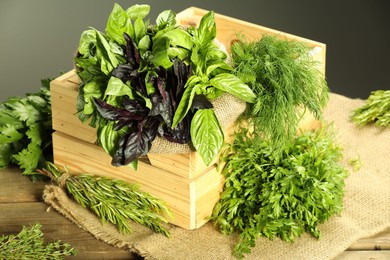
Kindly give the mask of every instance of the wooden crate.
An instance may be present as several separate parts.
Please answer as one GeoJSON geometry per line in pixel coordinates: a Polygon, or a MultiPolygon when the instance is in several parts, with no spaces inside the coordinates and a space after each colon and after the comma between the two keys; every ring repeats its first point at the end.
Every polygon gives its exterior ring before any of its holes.
{"type": "MultiPolygon", "coordinates": [[[[111,157],[104,152],[102,148],[96,145],[96,130],[88,125],[80,122],[76,114],[76,108],[79,79],[73,69],[51,82],[53,129],[57,131],[53,134],[54,160],[56,164],[65,166],[74,174],[88,173],[124,180],[130,183],[138,183],[142,190],[150,193],[165,201],[172,210],[174,217],[171,223],[186,229],[194,229],[198,228],[207,222],[210,215],[223,187],[224,178],[216,169],[216,164],[206,167],[198,154],[194,152],[183,154],[147,154],[147,160],[139,161],[138,172],[128,167],[111,167],[111,157]]],[[[228,47],[235,41],[235,32],[242,32],[252,39],[261,37],[263,33],[275,35],[289,39],[305,40],[313,49],[316,59],[320,61],[323,72],[325,71],[325,45],[320,43],[298,37],[221,15],[215,14],[218,40],[228,47]]],[[[178,14],[177,19],[180,24],[196,25],[207,11],[192,7],[178,14]]],[[[317,127],[319,123],[310,115],[306,115],[300,126],[305,129],[317,127]]]]}

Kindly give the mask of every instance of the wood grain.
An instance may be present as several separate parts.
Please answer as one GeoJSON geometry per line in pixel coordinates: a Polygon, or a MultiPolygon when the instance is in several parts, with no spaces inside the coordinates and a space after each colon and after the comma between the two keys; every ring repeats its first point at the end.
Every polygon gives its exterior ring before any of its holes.
{"type": "Polygon", "coordinates": [[[69,244],[78,251],[77,257],[70,257],[65,259],[84,259],[88,260],[97,259],[142,259],[141,257],[126,251],[122,249],[116,248],[98,240],[89,233],[81,229],[58,213],[42,201],[42,195],[44,187],[48,182],[37,182],[33,183],[28,177],[22,175],[20,170],[16,168],[0,169],[0,235],[16,234],[20,232],[23,226],[29,226],[39,222],[42,226],[42,230],[46,242],[50,242],[56,240],[61,240],[69,244]]]}

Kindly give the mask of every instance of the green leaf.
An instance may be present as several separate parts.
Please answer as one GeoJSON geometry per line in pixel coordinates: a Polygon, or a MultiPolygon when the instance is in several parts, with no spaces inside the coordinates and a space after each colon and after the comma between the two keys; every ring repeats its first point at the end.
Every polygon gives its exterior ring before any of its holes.
{"type": "Polygon", "coordinates": [[[8,104],[13,110],[13,112],[12,113],[22,121],[25,121],[28,126],[42,119],[42,116],[39,110],[29,103],[24,99],[18,99],[13,102],[8,104]]]}
{"type": "Polygon", "coordinates": [[[136,4],[127,9],[126,12],[128,16],[131,20],[135,20],[139,18],[142,19],[146,17],[149,14],[150,10],[150,6],[145,4],[140,4],[142,5],[136,4]]]}
{"type": "Polygon", "coordinates": [[[42,143],[41,126],[40,124],[36,123],[32,125],[31,125],[29,129],[26,131],[26,135],[31,141],[31,143],[33,143],[37,145],[41,145],[42,143]]]}
{"type": "Polygon", "coordinates": [[[191,138],[193,144],[196,150],[202,158],[204,162],[207,166],[215,159],[216,159],[224,143],[224,135],[217,118],[214,113],[213,109],[201,109],[196,112],[191,122],[191,126],[190,130],[191,138]]]}
{"type": "Polygon", "coordinates": [[[169,41],[169,39],[165,37],[160,37],[156,39],[156,40],[153,44],[153,45],[151,61],[156,67],[161,66],[165,68],[170,68],[173,64],[168,55],[169,41]]]}
{"type": "Polygon", "coordinates": [[[38,145],[34,143],[30,143],[27,147],[17,154],[13,155],[13,157],[17,162],[20,167],[20,168],[24,169],[23,173],[26,174],[33,174],[37,168],[39,163],[39,161],[42,155],[42,151],[39,145],[38,145]]]}
{"type": "Polygon", "coordinates": [[[240,79],[233,75],[228,73],[223,73],[216,76],[210,80],[210,84],[215,87],[241,99],[249,103],[253,103],[256,97],[256,96],[249,87],[249,86],[243,83],[240,79]]]}
{"type": "MultiPolygon", "coordinates": [[[[134,98],[133,91],[130,86],[129,86],[125,84],[118,78],[112,76],[109,81],[104,95],[121,96],[127,95],[132,99],[134,98]]],[[[101,91],[99,86],[98,88],[89,93],[92,97],[96,97],[99,98],[101,94],[101,91]]]]}
{"type": "Polygon", "coordinates": [[[149,80],[153,77],[158,77],[158,74],[154,71],[149,70],[145,78],[145,84],[148,97],[149,96],[154,93],[155,93],[156,90],[153,83],[149,80]]]}
{"type": "Polygon", "coordinates": [[[114,130],[115,124],[115,122],[108,122],[104,125],[98,127],[97,133],[98,139],[98,143],[109,155],[113,156],[114,153],[117,149],[117,144],[120,137],[124,134],[124,130],[122,130],[118,131],[114,130]]]}
{"type": "Polygon", "coordinates": [[[93,102],[93,98],[100,98],[103,96],[102,89],[103,87],[102,82],[98,81],[91,81],[86,84],[83,89],[84,93],[84,101],[85,101],[83,109],[84,114],[88,115],[93,113],[95,110],[94,104],[93,102]]]}
{"type": "Polygon", "coordinates": [[[134,36],[133,29],[131,22],[127,14],[122,8],[121,6],[115,3],[112,11],[108,19],[106,27],[106,32],[109,37],[118,43],[124,45],[125,43],[124,34],[125,32],[129,34],[129,35],[133,37],[134,36]]]}
{"type": "Polygon", "coordinates": [[[95,30],[96,34],[96,38],[97,48],[96,53],[97,51],[97,55],[100,59],[101,65],[101,69],[104,74],[109,75],[113,69],[117,67],[119,63],[116,57],[112,51],[110,46],[108,42],[104,36],[99,31],[95,30]]]}
{"type": "Polygon", "coordinates": [[[91,29],[82,32],[79,43],[78,52],[84,56],[82,57],[88,57],[92,55],[91,50],[95,45],[96,47],[96,34],[95,30],[91,29]]]}
{"type": "Polygon", "coordinates": [[[170,41],[170,46],[179,46],[189,50],[191,50],[191,49],[193,45],[193,41],[189,33],[184,30],[180,28],[175,28],[170,30],[169,30],[164,33],[160,35],[157,36],[160,37],[165,37],[169,39],[170,41]]]}
{"type": "Polygon", "coordinates": [[[23,138],[23,134],[19,133],[16,128],[13,125],[7,124],[6,125],[0,126],[0,145],[5,144],[16,142],[23,138]]]}
{"type": "Polygon", "coordinates": [[[146,35],[140,39],[139,43],[138,44],[138,50],[142,53],[143,53],[149,50],[151,46],[151,43],[150,36],[146,35]]]}
{"type": "Polygon", "coordinates": [[[198,29],[198,38],[200,46],[203,46],[209,43],[215,39],[216,35],[216,25],[214,19],[214,13],[212,10],[202,17],[198,29]]]}
{"type": "Polygon", "coordinates": [[[180,60],[184,60],[188,58],[189,57],[191,52],[189,50],[179,47],[170,47],[168,50],[168,54],[169,58],[174,59],[176,58],[180,60]]]}
{"type": "Polygon", "coordinates": [[[156,24],[159,30],[164,29],[164,28],[176,25],[176,14],[171,10],[165,10],[159,14],[156,20],[156,24]]]}
{"type": "Polygon", "coordinates": [[[172,129],[176,127],[178,123],[180,123],[186,115],[192,104],[192,101],[194,97],[196,92],[199,89],[200,85],[196,84],[202,80],[202,79],[196,76],[191,76],[188,80],[185,87],[185,90],[178,106],[174,116],[172,125],[172,129]]]}
{"type": "Polygon", "coordinates": [[[146,32],[146,28],[144,23],[142,19],[143,18],[137,18],[134,23],[134,30],[135,42],[137,43],[145,36],[146,32]]]}

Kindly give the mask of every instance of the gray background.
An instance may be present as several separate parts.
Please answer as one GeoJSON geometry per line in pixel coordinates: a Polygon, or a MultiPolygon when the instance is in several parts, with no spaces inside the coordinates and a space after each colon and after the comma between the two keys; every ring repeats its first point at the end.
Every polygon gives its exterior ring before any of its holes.
{"type": "Polygon", "coordinates": [[[135,3],[151,5],[150,20],[154,21],[158,13],[169,8],[178,13],[191,5],[250,22],[307,38],[327,44],[327,60],[326,75],[331,91],[351,97],[366,98],[373,89],[390,89],[390,30],[389,5],[387,0],[363,1],[315,1],[311,0],[283,1],[279,0],[269,1],[254,0],[244,1],[202,1],[198,0],[186,1],[134,1],[70,0],[66,1],[52,0],[0,0],[0,102],[9,97],[39,90],[41,78],[58,76],[61,71],[71,70],[73,54],[77,47],[81,32],[91,26],[104,31],[105,24],[115,1],[125,8],[135,3]]]}

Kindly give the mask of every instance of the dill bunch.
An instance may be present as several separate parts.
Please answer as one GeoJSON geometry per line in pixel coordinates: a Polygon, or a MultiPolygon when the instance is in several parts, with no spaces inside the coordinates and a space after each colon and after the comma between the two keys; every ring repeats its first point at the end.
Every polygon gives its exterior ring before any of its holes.
{"type": "Polygon", "coordinates": [[[63,257],[68,256],[76,255],[76,251],[68,244],[57,241],[50,243],[45,244],[43,236],[43,232],[41,230],[42,226],[38,223],[37,223],[28,228],[24,226],[20,233],[16,235],[2,236],[0,238],[0,259],[5,259],[10,260],[15,259],[63,259],[63,257]]]}
{"type": "Polygon", "coordinates": [[[353,122],[360,126],[368,124],[373,123],[378,126],[390,127],[390,90],[378,90],[372,92],[364,105],[360,107],[353,111],[351,117],[353,122]]]}
{"type": "Polygon", "coordinates": [[[295,135],[299,121],[302,115],[298,112],[298,108],[308,109],[319,120],[322,115],[322,110],[328,99],[329,90],[324,76],[318,68],[318,62],[314,60],[310,53],[310,48],[304,42],[281,40],[274,36],[264,35],[261,39],[254,41],[249,41],[242,37],[241,41],[233,44],[231,49],[235,75],[248,85],[257,96],[256,102],[249,104],[243,120],[246,120],[256,133],[261,133],[264,139],[269,139],[274,150],[280,150],[284,143],[295,135]]]}
{"type": "Polygon", "coordinates": [[[155,232],[163,234],[165,236],[170,237],[170,233],[164,224],[168,222],[166,218],[172,218],[172,214],[164,202],[157,198],[146,192],[140,191],[138,185],[134,184],[130,184],[120,180],[94,176],[89,174],[77,175],[71,175],[67,172],[61,171],[55,164],[47,163],[47,169],[41,170],[41,173],[48,176],[54,181],[58,183],[62,188],[66,188],[67,192],[72,196],[74,200],[97,215],[103,223],[109,222],[117,226],[121,233],[132,233],[130,221],[133,221],[149,228],[155,232]]]}

